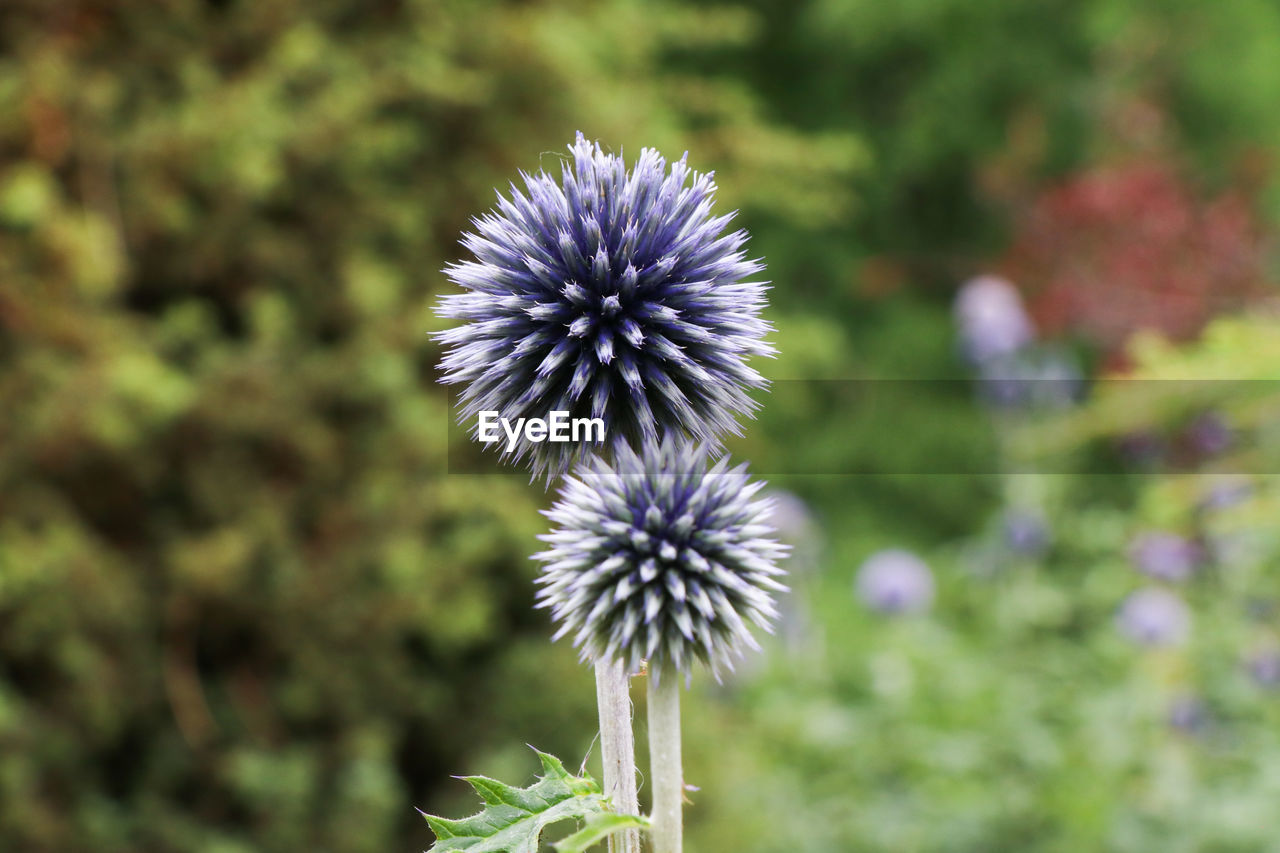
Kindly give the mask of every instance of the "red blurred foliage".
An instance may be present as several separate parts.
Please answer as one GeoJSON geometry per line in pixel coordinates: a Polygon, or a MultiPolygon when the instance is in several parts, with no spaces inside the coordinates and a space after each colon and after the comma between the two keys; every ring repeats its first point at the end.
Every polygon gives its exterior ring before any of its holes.
{"type": "Polygon", "coordinates": [[[1001,266],[1027,293],[1030,309],[1039,329],[1046,335],[1074,334],[1092,341],[1115,361],[1128,337],[1139,328],[1154,328],[1177,340],[1193,337],[1214,314],[1238,307],[1261,293],[1264,279],[1264,246],[1261,229],[1246,193],[1231,190],[1210,201],[1200,200],[1174,169],[1162,163],[1146,163],[1084,171],[1036,197],[1018,224],[1013,245],[1001,266]]]}

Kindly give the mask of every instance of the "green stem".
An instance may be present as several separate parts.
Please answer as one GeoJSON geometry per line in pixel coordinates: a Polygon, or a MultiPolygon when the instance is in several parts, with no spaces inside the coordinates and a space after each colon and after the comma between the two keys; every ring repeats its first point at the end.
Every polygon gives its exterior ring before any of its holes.
{"type": "Polygon", "coordinates": [[[682,810],[684,785],[682,766],[678,674],[673,672],[663,674],[651,670],[648,689],[648,705],[650,764],[650,773],[653,789],[652,837],[654,853],[682,853],[682,810]]]}
{"type": "MultiPolygon", "coordinates": [[[[603,768],[603,791],[611,800],[616,813],[629,815],[639,815],[631,700],[629,692],[629,676],[621,662],[600,660],[596,664],[597,699],[600,722],[600,737],[603,768]]],[[[638,829],[628,829],[609,837],[608,844],[609,853],[640,853],[640,837],[638,829]]]]}

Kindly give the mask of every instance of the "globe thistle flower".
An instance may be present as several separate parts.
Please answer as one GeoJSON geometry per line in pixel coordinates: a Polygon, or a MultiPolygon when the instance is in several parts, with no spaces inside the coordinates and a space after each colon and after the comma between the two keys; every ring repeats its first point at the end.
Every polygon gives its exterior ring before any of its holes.
{"type": "Polygon", "coordinates": [[[540,538],[551,546],[533,558],[546,564],[539,579],[538,607],[548,607],[560,626],[554,639],[571,634],[584,659],[617,659],[634,672],[647,659],[652,673],[689,672],[695,658],[718,672],[746,647],[759,648],[748,629],[749,621],[768,631],[777,613],[772,593],[787,589],[775,579],[786,573],[776,565],[788,549],[774,540],[766,520],[773,509],[769,500],[754,497],[764,482],[749,482],[745,464],[730,468],[727,456],[708,469],[706,448],[669,439],[636,452],[623,445],[611,465],[594,455],[564,479],[557,503],[546,514],[558,527],[540,538]]]}
{"type": "Polygon", "coordinates": [[[860,599],[874,611],[889,614],[904,614],[926,611],[932,603],[935,592],[933,574],[927,564],[911,552],[900,549],[888,549],[873,554],[864,561],[857,574],[856,591],[860,599]]]}
{"type": "Polygon", "coordinates": [[[1132,563],[1139,572],[1154,579],[1177,583],[1185,582],[1193,576],[1203,557],[1202,549],[1196,543],[1176,534],[1164,531],[1148,531],[1135,538],[1129,549],[1129,556],[1132,563]]]}
{"type": "MultiPolygon", "coordinates": [[[[772,356],[776,351],[763,339],[772,327],[759,316],[765,302],[766,283],[747,281],[764,267],[744,254],[746,231],[725,231],[734,214],[713,216],[713,174],[692,172],[683,158],[670,164],[653,149],[643,149],[631,172],[621,157],[606,153],[579,133],[558,182],[544,172],[523,175],[524,192],[511,185],[510,198],[499,196],[496,210],[473,221],[475,229],[461,240],[475,258],[446,267],[446,274],[467,292],[443,297],[437,313],[466,323],[436,336],[448,349],[441,363],[445,382],[462,386],[460,421],[469,421],[487,409],[512,422],[557,411],[606,420],[608,450],[655,440],[671,432],[715,447],[726,433],[739,433],[738,419],[759,407],[746,392],[767,386],[761,375],[746,363],[751,356],[772,356]]],[[[581,443],[533,443],[522,436],[510,452],[514,461],[527,460],[536,474],[551,477],[566,472],[589,451],[581,443]]]]}
{"type": "Polygon", "coordinates": [[[1012,355],[1030,343],[1035,337],[1034,327],[1024,308],[1021,296],[1016,288],[1005,279],[990,275],[982,275],[968,281],[961,287],[954,304],[954,314],[958,327],[963,354],[974,364],[983,364],[994,359],[1012,355]]]}
{"type": "Polygon", "coordinates": [[[1189,636],[1191,625],[1190,611],[1180,597],[1164,589],[1156,588],[1144,588],[1131,593],[1122,604],[1117,615],[1117,626],[1124,635],[1137,644],[1152,647],[1164,647],[1181,645],[1189,636]]]}

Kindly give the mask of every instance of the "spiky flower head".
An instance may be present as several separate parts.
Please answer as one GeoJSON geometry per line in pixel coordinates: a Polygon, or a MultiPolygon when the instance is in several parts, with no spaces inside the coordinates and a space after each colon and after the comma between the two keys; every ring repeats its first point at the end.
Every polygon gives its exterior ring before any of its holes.
{"type": "MultiPolygon", "coordinates": [[[[461,240],[475,258],[448,266],[445,273],[467,292],[443,297],[437,313],[466,322],[437,336],[448,348],[441,364],[445,382],[462,385],[460,421],[472,422],[480,411],[494,411],[511,422],[566,410],[572,417],[602,418],[612,450],[675,433],[715,446],[726,433],[738,433],[738,416],[752,414],[758,406],[746,392],[766,386],[763,377],[746,363],[750,356],[775,354],[764,338],[771,327],[759,315],[765,303],[765,283],[746,281],[764,268],[744,255],[745,231],[725,231],[734,214],[713,216],[713,175],[691,172],[684,158],[670,164],[653,149],[643,149],[633,169],[579,134],[558,182],[546,173],[522,174],[525,191],[511,185],[510,199],[499,195],[496,210],[473,221],[475,229],[461,240]]],[[[549,478],[569,470],[590,449],[578,443],[533,443],[522,437],[510,456],[549,478]]]]}
{"type": "Polygon", "coordinates": [[[546,514],[557,526],[542,538],[551,547],[533,557],[544,563],[537,606],[549,607],[559,626],[555,639],[571,634],[584,659],[619,659],[633,672],[647,659],[652,674],[689,673],[695,658],[718,672],[748,647],[759,648],[748,629],[749,622],[769,631],[776,612],[773,593],[787,589],[776,578],[785,573],[777,564],[788,549],[774,540],[767,519],[772,507],[768,499],[755,496],[764,483],[749,481],[745,463],[731,468],[725,456],[708,469],[706,448],[688,442],[668,439],[637,452],[621,447],[611,466],[595,455],[564,478],[558,501],[546,514]]]}

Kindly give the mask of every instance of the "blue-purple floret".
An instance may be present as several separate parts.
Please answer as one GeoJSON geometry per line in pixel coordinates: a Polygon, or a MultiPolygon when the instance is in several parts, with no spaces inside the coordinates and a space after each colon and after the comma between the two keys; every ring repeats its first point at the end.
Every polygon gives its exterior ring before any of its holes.
{"type": "Polygon", "coordinates": [[[1033,511],[1022,509],[1010,509],[1004,513],[1002,524],[1005,540],[1011,550],[1019,554],[1030,556],[1040,556],[1046,551],[1050,543],[1051,533],[1047,522],[1043,515],[1033,511]]]}
{"type": "Polygon", "coordinates": [[[776,579],[785,573],[778,565],[788,549],[776,541],[767,520],[772,509],[769,499],[755,497],[763,483],[749,481],[745,464],[730,468],[726,457],[707,469],[707,450],[670,439],[637,453],[623,446],[611,465],[593,456],[564,478],[557,503],[545,514],[556,524],[552,532],[541,537],[550,547],[533,558],[543,563],[537,606],[549,608],[559,626],[555,639],[569,635],[585,660],[619,660],[633,672],[647,660],[652,674],[688,672],[698,659],[716,671],[731,664],[745,647],[758,648],[747,623],[769,630],[777,614],[773,594],[787,589],[776,579]]]}
{"type": "Polygon", "coordinates": [[[1135,538],[1129,548],[1130,559],[1137,570],[1148,577],[1169,582],[1180,583],[1189,580],[1195,573],[1203,558],[1202,548],[1195,542],[1169,531],[1145,531],[1135,538]]]}
{"type": "MultiPolygon", "coordinates": [[[[462,385],[460,422],[473,421],[481,410],[497,411],[503,419],[544,418],[554,410],[604,419],[609,450],[674,434],[716,447],[726,434],[739,434],[738,417],[753,414],[758,405],[747,392],[767,386],[763,377],[746,363],[751,356],[772,356],[776,351],[764,339],[772,327],[760,317],[767,289],[764,282],[747,281],[764,267],[744,254],[747,232],[726,230],[734,214],[713,216],[713,175],[692,172],[684,158],[670,164],[653,149],[643,149],[633,169],[579,134],[558,182],[544,172],[523,175],[524,191],[512,184],[509,199],[500,195],[496,210],[473,221],[475,230],[461,240],[474,259],[450,265],[445,273],[466,292],[441,298],[438,314],[466,322],[437,336],[447,349],[441,364],[445,382],[462,385]]],[[[593,449],[578,443],[532,443],[522,438],[510,456],[549,479],[566,471],[593,449]]]]}
{"type": "Polygon", "coordinates": [[[878,612],[894,615],[923,612],[931,606],[936,591],[932,571],[924,561],[909,551],[894,548],[877,552],[866,559],[859,569],[855,584],[856,594],[869,608],[878,612]]]}
{"type": "Polygon", "coordinates": [[[1257,685],[1270,689],[1280,688],[1280,648],[1270,646],[1256,650],[1250,654],[1246,662],[1248,672],[1257,685]]]}
{"type": "Polygon", "coordinates": [[[1186,641],[1191,629],[1191,614],[1185,603],[1178,596],[1167,590],[1159,588],[1145,588],[1133,592],[1126,598],[1117,614],[1117,626],[1124,635],[1137,644],[1150,647],[1166,647],[1180,645],[1186,641]]]}

